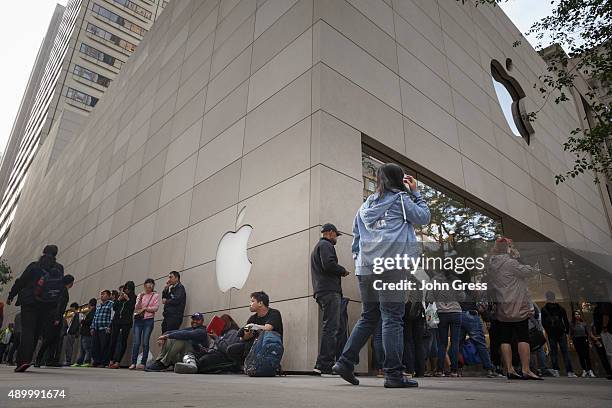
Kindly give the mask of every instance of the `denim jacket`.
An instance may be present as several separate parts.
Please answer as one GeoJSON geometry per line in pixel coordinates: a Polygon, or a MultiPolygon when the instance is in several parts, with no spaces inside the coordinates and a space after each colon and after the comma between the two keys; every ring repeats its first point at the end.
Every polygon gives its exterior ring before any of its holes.
{"type": "Polygon", "coordinates": [[[430,210],[418,191],[413,193],[414,201],[405,192],[395,191],[385,192],[382,198],[376,193],[369,196],[359,209],[355,217],[353,228],[353,236],[352,251],[355,262],[355,275],[368,275],[373,273],[374,258],[394,258],[398,255],[407,254],[411,256],[418,256],[420,249],[416,243],[416,237],[413,225],[421,225],[430,223],[430,210]]]}

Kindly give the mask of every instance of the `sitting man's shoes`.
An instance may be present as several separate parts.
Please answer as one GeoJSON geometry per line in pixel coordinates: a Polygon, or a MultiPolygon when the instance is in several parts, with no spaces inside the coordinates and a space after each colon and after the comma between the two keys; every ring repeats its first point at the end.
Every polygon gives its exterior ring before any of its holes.
{"type": "Polygon", "coordinates": [[[346,381],[354,385],[359,385],[359,380],[355,376],[353,371],[348,369],[346,366],[339,362],[336,362],[332,368],[332,373],[340,376],[346,381]]]}
{"type": "Polygon", "coordinates": [[[167,367],[159,361],[155,360],[157,361],[154,361],[145,368],[145,371],[152,372],[166,371],[167,367]]]}
{"type": "Polygon", "coordinates": [[[418,382],[403,376],[397,379],[386,379],[384,383],[384,387],[387,388],[405,388],[418,387],[418,382]]]}
{"type": "Polygon", "coordinates": [[[174,372],[178,374],[196,374],[198,371],[197,365],[194,363],[176,363],[174,366],[174,372]]]}

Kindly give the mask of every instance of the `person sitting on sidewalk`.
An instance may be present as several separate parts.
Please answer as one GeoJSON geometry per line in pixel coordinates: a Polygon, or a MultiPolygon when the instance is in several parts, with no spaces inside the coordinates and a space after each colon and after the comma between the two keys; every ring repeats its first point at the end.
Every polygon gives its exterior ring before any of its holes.
{"type": "Polygon", "coordinates": [[[255,340],[261,331],[276,331],[282,338],[283,334],[283,326],[281,313],[277,310],[269,307],[269,296],[263,291],[251,293],[250,311],[255,313],[248,319],[246,326],[237,331],[241,341],[228,347],[227,354],[236,364],[242,366],[255,340]]]}
{"type": "Polygon", "coordinates": [[[204,319],[202,313],[194,313],[191,317],[191,326],[187,328],[170,331],[164,333],[158,338],[158,342],[162,347],[158,358],[147,367],[145,371],[163,371],[179,362],[182,362],[185,354],[194,352],[204,348],[208,348],[209,342],[209,338],[203,323],[204,319]]]}
{"type": "Polygon", "coordinates": [[[213,346],[201,352],[186,353],[182,363],[176,363],[174,367],[174,372],[179,374],[214,373],[225,371],[231,371],[238,368],[234,362],[229,357],[226,350],[233,344],[241,343],[238,334],[239,327],[230,315],[224,314],[219,318],[225,322],[225,326],[218,337],[213,333],[208,334],[212,340],[213,346]]]}

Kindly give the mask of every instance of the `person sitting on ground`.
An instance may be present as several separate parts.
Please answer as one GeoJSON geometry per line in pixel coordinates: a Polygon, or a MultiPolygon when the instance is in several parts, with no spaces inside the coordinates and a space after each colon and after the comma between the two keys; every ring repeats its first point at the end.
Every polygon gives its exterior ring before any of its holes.
{"type": "Polygon", "coordinates": [[[210,373],[215,373],[225,371],[231,371],[239,369],[234,362],[229,358],[227,351],[228,347],[241,341],[238,335],[239,327],[230,315],[224,314],[219,318],[226,323],[219,337],[213,333],[208,334],[213,343],[211,347],[200,352],[196,351],[186,354],[182,363],[176,363],[174,367],[174,372],[179,374],[210,373]]]}
{"type": "Polygon", "coordinates": [[[283,334],[283,328],[282,317],[279,311],[269,307],[269,296],[263,291],[251,293],[250,311],[255,313],[248,320],[246,325],[238,331],[238,335],[241,341],[228,347],[227,354],[236,364],[242,366],[255,340],[261,331],[276,331],[282,338],[283,334]]]}
{"type": "Polygon", "coordinates": [[[145,371],[163,371],[179,362],[183,362],[183,358],[186,353],[191,353],[202,348],[208,348],[209,342],[209,338],[203,323],[203,315],[200,313],[194,313],[191,317],[191,325],[187,328],[170,331],[164,333],[158,338],[158,342],[162,347],[158,358],[147,367],[145,371]]]}

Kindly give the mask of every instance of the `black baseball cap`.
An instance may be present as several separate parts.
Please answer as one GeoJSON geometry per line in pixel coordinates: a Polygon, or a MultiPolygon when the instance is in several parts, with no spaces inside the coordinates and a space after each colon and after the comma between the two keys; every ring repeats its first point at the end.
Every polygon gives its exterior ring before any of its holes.
{"type": "Polygon", "coordinates": [[[204,320],[204,318],[203,314],[199,313],[195,313],[191,315],[191,319],[194,320],[199,321],[204,320]]]}
{"type": "Polygon", "coordinates": [[[337,236],[338,236],[342,235],[334,225],[330,223],[327,223],[323,225],[321,229],[321,233],[331,231],[335,232],[337,236]]]}

